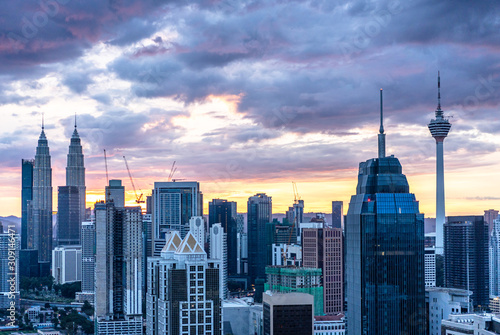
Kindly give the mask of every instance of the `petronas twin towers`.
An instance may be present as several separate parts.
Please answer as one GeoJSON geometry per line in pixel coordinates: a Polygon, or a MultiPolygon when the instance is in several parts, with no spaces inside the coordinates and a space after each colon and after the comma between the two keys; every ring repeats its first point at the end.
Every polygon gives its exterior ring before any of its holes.
{"type": "MultiPolygon", "coordinates": [[[[27,209],[26,214],[27,218],[22,222],[28,227],[23,227],[22,232],[26,232],[26,249],[33,249],[38,251],[38,262],[50,264],[53,245],[53,223],[52,174],[51,159],[48,142],[42,121],[42,130],[39,138],[34,161],[23,160],[23,164],[28,163],[33,164],[32,175],[32,199],[23,197],[23,204],[27,209]]],[[[67,157],[66,178],[66,185],[58,188],[58,212],[56,244],[79,244],[80,238],[80,226],[85,217],[85,207],[86,197],[84,157],[75,119],[75,127],[71,140],[67,157]]],[[[25,176],[23,174],[23,183],[25,176]]]]}

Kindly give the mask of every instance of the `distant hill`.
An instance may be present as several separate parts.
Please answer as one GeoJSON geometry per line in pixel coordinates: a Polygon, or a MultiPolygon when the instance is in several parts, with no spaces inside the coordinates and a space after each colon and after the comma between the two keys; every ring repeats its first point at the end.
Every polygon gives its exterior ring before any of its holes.
{"type": "Polygon", "coordinates": [[[11,215],[11,216],[4,217],[0,216],[0,221],[1,221],[3,225],[5,230],[7,230],[7,226],[10,225],[15,225],[16,229],[16,233],[17,231],[19,233],[21,229],[21,218],[14,216],[11,215]]]}

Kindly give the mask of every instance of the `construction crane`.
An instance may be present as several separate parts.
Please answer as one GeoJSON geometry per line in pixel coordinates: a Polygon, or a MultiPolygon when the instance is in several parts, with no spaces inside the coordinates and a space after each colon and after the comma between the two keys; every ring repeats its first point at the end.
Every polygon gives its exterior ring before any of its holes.
{"type": "Polygon", "coordinates": [[[108,168],[107,161],[106,150],[104,149],[103,148],[104,154],[105,167],[107,183],[106,189],[107,187],[107,197],[106,201],[108,200],[110,196],[109,181],[108,168]]]}
{"type": "MultiPolygon", "coordinates": [[[[291,230],[290,231],[288,242],[283,250],[283,254],[284,264],[286,267],[287,263],[287,249],[290,244],[292,235],[295,227],[299,227],[298,217],[299,217],[298,213],[296,213],[296,209],[294,206],[294,218],[291,230]]],[[[297,205],[299,204],[299,200],[301,200],[299,195],[296,183],[292,181],[293,190],[294,194],[294,204],[297,205]]]]}
{"type": "Polygon", "coordinates": [[[170,173],[168,177],[168,181],[171,181],[173,176],[177,169],[177,166],[176,168],[175,165],[176,163],[176,161],[174,161],[171,168],[170,173]],[[174,170],[174,166],[175,168],[174,170]]]}
{"type": "Polygon", "coordinates": [[[143,193],[141,193],[138,197],[136,189],[129,167],[125,156],[123,156],[124,161],[126,166],[131,183],[135,194],[136,199],[136,203],[142,203],[146,202],[143,200],[143,193]]]}

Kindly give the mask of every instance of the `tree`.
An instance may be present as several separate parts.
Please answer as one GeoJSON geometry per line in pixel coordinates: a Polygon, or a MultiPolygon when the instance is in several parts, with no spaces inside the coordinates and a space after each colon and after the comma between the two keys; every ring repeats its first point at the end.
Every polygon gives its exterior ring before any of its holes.
{"type": "Polygon", "coordinates": [[[50,309],[51,306],[50,303],[47,302],[47,304],[46,302],[44,307],[47,309],[50,309]]]}
{"type": "Polygon", "coordinates": [[[82,307],[82,312],[89,316],[92,316],[94,313],[94,309],[90,303],[86,300],[85,299],[84,304],[82,307]]]}

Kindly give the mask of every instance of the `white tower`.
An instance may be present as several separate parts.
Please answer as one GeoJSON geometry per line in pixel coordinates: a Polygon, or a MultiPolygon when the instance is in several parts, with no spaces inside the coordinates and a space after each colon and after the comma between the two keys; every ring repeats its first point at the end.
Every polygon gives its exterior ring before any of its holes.
{"type": "Polygon", "coordinates": [[[443,116],[443,111],[441,110],[440,95],[440,76],[438,71],[438,104],[437,109],[435,112],[435,119],[432,119],[428,126],[431,133],[436,142],[436,254],[442,255],[444,250],[443,235],[443,226],[445,222],[445,205],[444,182],[444,170],[443,149],[444,139],[446,138],[451,127],[449,120],[443,116]]]}
{"type": "Polygon", "coordinates": [[[202,246],[206,245],[205,244],[205,229],[204,220],[202,216],[194,216],[190,219],[189,223],[190,225],[190,231],[193,235],[198,243],[202,246]]]}

